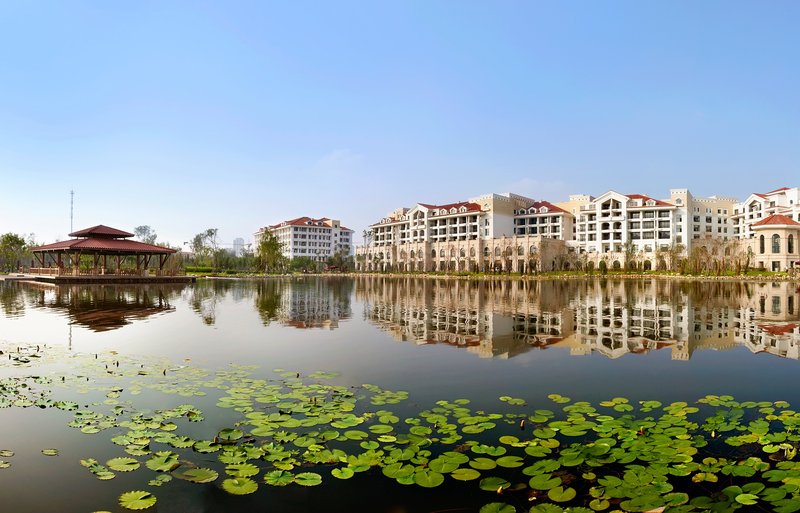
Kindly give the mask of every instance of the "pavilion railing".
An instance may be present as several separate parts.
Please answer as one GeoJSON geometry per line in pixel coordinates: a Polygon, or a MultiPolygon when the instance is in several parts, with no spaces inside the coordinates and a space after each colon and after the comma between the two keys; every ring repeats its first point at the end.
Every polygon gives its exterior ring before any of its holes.
{"type": "Polygon", "coordinates": [[[53,276],[150,276],[182,276],[186,273],[182,270],[166,270],[150,269],[146,270],[126,269],[117,270],[87,269],[79,269],[76,274],[74,268],[70,267],[31,267],[28,272],[31,274],[53,276]]]}

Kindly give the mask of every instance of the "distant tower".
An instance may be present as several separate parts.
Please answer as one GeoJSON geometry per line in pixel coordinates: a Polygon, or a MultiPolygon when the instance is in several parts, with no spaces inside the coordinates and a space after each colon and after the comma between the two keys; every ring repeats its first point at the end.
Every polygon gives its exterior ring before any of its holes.
{"type": "Polygon", "coordinates": [[[235,238],[233,242],[233,250],[234,256],[238,257],[242,256],[243,252],[244,240],[243,238],[235,238]]]}

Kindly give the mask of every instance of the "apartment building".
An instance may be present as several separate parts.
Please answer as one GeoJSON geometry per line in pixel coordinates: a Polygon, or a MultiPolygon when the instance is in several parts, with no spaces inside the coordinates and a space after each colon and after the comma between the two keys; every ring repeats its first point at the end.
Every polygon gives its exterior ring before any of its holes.
{"type": "Polygon", "coordinates": [[[694,197],[687,189],[672,189],[669,198],[661,200],[642,194],[624,194],[611,190],[597,197],[586,195],[572,195],[567,202],[555,204],[561,209],[575,216],[573,236],[569,244],[582,254],[588,254],[588,265],[596,265],[602,258],[610,268],[621,268],[633,262],[625,262],[633,256],[644,269],[667,266],[667,253],[682,257],[690,252],[694,243],[699,239],[729,240],[734,238],[730,215],[737,200],[732,198],[711,197],[705,198],[694,197]]]}
{"type": "Polygon", "coordinates": [[[398,208],[370,227],[368,240],[357,252],[356,266],[360,270],[459,271],[496,270],[524,272],[533,268],[555,268],[555,259],[558,248],[564,248],[562,234],[571,232],[570,215],[549,204],[511,193],[501,194],[491,193],[455,203],[443,204],[418,203],[410,208],[398,208]]]}
{"type": "Polygon", "coordinates": [[[796,187],[792,188],[784,187],[765,193],[753,193],[744,201],[735,205],[731,219],[734,229],[734,235],[740,239],[747,239],[754,236],[753,225],[767,217],[774,214],[779,214],[800,222],[800,188],[796,187]]]}
{"type": "Polygon", "coordinates": [[[535,201],[526,208],[518,209],[514,216],[514,235],[539,235],[560,240],[571,240],[574,234],[573,226],[574,216],[567,211],[547,201],[535,201]]]}
{"type": "Polygon", "coordinates": [[[308,257],[320,262],[324,262],[339,251],[349,256],[353,254],[353,230],[345,227],[337,220],[326,218],[299,217],[294,219],[261,228],[253,235],[257,246],[264,233],[268,231],[275,235],[283,245],[283,255],[290,259],[298,257],[308,257]]]}

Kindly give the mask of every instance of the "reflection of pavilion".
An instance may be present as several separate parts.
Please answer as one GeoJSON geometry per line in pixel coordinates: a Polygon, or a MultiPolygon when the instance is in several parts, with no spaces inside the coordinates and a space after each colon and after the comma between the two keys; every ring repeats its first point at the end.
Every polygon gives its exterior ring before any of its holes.
{"type": "Polygon", "coordinates": [[[72,324],[84,326],[93,331],[107,331],[117,329],[129,324],[133,321],[145,319],[154,315],[171,312],[175,309],[170,303],[169,298],[178,294],[183,286],[133,286],[111,285],[93,286],[61,285],[40,289],[35,307],[58,310],[66,313],[72,324]]]}
{"type": "Polygon", "coordinates": [[[744,345],[754,352],[762,351],[785,357],[800,358],[800,297],[791,284],[725,284],[685,283],[662,280],[515,282],[437,280],[410,278],[374,278],[358,281],[356,291],[364,300],[366,317],[398,340],[420,343],[443,343],[466,348],[482,357],[511,357],[534,348],[565,348],[573,355],[587,355],[595,352],[610,358],[619,358],[627,354],[641,354],[669,348],[673,360],[688,360],[694,351],[702,349],[725,350],[744,345]]]}

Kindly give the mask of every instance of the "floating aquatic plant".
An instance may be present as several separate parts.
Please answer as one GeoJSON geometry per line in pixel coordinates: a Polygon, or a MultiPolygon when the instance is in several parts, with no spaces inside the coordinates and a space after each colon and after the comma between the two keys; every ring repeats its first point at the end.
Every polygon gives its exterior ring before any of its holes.
{"type": "MultiPolygon", "coordinates": [[[[234,366],[217,371],[113,354],[72,356],[78,372],[0,379],[0,406],[23,408],[37,406],[70,412],[69,426],[118,448],[120,454],[103,464],[89,457],[80,463],[99,480],[113,479],[117,472],[147,473],[144,484],[160,487],[174,479],[220,488],[233,495],[256,494],[260,483],[269,486],[313,486],[344,479],[360,480],[359,474],[381,475],[399,485],[438,488],[474,487],[486,491],[485,512],[580,513],[611,510],[642,512],[663,508],[665,512],[728,511],[755,506],[780,513],[800,512],[800,462],[795,461],[800,443],[800,417],[785,401],[738,402],[731,396],[706,396],[695,402],[634,401],[619,396],[594,404],[551,393],[549,406],[509,395],[498,398],[499,412],[471,409],[469,399],[443,400],[407,416],[386,408],[407,400],[407,392],[386,390],[373,384],[356,387],[336,385],[333,373],[319,372],[306,375],[283,370],[274,376],[260,376],[252,366],[234,366]],[[136,407],[135,400],[144,390],[187,398],[216,393],[216,406],[226,413],[230,424],[215,427],[207,436],[186,434],[187,423],[203,422],[204,412],[190,403],[157,411],[136,407]],[[99,394],[97,402],[55,396],[59,394],[99,394]]],[[[152,492],[136,491],[120,495],[120,506],[129,509],[147,509],[157,502],[152,492]]],[[[34,366],[51,358],[46,350],[27,348],[13,361],[15,366],[34,366]]],[[[14,452],[3,449],[0,458],[10,458],[14,452]]]]}

